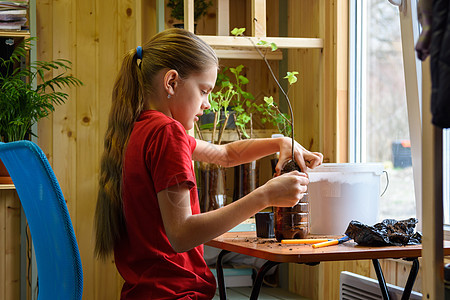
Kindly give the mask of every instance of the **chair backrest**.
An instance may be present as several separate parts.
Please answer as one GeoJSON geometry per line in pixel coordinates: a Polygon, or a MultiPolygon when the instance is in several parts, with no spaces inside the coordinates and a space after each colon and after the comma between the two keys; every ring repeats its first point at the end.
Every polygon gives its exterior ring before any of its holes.
{"type": "Polygon", "coordinates": [[[8,143],[0,143],[0,158],[11,176],[26,216],[35,250],[38,274],[39,291],[38,299],[81,299],[83,286],[82,266],[77,243],[65,200],[55,175],[45,155],[37,145],[29,141],[20,141],[8,143]]]}

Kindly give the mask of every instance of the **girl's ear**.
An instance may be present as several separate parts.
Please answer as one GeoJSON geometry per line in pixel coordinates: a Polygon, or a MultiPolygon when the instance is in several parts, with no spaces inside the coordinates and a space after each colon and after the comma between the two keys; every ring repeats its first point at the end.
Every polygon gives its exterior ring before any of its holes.
{"type": "Polygon", "coordinates": [[[165,90],[168,96],[173,96],[175,93],[175,88],[177,87],[179,76],[178,72],[176,70],[170,69],[172,70],[167,71],[164,77],[163,83],[164,87],[165,90]]]}

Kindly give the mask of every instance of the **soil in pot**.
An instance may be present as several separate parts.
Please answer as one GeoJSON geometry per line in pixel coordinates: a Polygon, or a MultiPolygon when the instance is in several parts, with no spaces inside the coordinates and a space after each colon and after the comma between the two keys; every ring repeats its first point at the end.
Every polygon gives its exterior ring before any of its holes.
{"type": "MultiPolygon", "coordinates": [[[[307,195],[304,195],[302,199],[297,204],[292,207],[275,207],[275,236],[278,242],[284,239],[301,239],[306,238],[309,233],[309,204],[307,195]]],[[[296,170],[300,171],[299,166],[295,162],[291,160],[283,168],[281,174],[287,173],[296,170]]]]}

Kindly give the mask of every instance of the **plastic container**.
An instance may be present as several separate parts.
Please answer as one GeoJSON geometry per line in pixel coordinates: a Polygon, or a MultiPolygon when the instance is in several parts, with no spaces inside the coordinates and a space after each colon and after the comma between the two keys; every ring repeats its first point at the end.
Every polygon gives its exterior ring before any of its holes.
{"type": "Polygon", "coordinates": [[[340,164],[336,163],[326,163],[312,170],[308,170],[310,182],[308,186],[308,194],[310,206],[310,234],[339,235],[344,234],[351,220],[356,220],[365,224],[370,225],[377,223],[379,207],[380,189],[380,178],[384,168],[382,164],[374,163],[344,163],[340,164]]]}
{"type": "Polygon", "coordinates": [[[266,238],[271,238],[275,237],[274,230],[274,213],[272,212],[260,212],[255,215],[256,229],[257,237],[266,238]]]}
{"type": "Polygon", "coordinates": [[[306,238],[309,233],[309,229],[310,225],[309,220],[309,208],[308,197],[306,194],[299,202],[298,204],[292,207],[275,207],[275,236],[278,242],[284,239],[301,239],[306,238]]]}

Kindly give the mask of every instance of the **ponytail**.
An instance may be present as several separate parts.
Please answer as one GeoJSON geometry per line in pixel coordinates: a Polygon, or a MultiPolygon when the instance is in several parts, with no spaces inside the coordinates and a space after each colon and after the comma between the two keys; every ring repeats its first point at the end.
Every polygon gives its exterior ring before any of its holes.
{"type": "Polygon", "coordinates": [[[109,119],[104,141],[104,151],[101,159],[98,198],[95,216],[95,226],[96,234],[95,255],[100,258],[106,258],[113,250],[115,242],[121,238],[126,231],[123,211],[122,196],[122,173],[123,159],[128,142],[133,126],[143,109],[143,84],[142,75],[138,67],[136,51],[132,50],[125,55],[121,69],[114,85],[111,110],[109,115],[109,119]]]}

